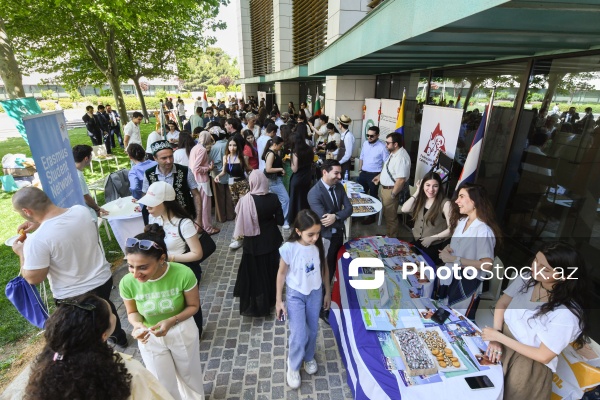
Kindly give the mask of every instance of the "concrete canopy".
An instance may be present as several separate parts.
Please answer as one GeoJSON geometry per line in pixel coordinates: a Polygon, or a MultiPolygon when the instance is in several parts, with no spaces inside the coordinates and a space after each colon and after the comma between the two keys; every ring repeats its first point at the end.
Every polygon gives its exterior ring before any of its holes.
{"type": "Polygon", "coordinates": [[[542,0],[387,0],[379,6],[360,22],[308,63],[308,75],[372,75],[493,61],[514,59],[539,55],[558,54],[588,50],[600,49],[600,0],[576,0],[572,1],[542,0]]]}

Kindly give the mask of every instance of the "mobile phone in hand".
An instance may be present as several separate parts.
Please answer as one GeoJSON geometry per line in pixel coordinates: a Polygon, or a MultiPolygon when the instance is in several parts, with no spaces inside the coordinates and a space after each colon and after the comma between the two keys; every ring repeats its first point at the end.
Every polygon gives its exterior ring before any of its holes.
{"type": "Polygon", "coordinates": [[[281,310],[278,317],[278,320],[282,322],[286,320],[286,316],[283,310],[281,310]]]}

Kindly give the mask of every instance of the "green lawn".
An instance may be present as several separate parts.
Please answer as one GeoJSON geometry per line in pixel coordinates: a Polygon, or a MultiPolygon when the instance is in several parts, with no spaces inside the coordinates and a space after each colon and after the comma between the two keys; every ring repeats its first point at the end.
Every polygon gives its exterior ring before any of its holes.
{"type": "MultiPolygon", "coordinates": [[[[2,220],[0,227],[0,286],[3,290],[8,282],[19,274],[19,265],[18,258],[10,247],[3,245],[6,239],[16,234],[16,227],[23,222],[22,218],[13,210],[11,202],[11,195],[0,190],[0,213],[2,220]]],[[[16,310],[4,295],[0,295],[0,314],[2,318],[0,329],[0,375],[2,370],[10,366],[10,360],[5,359],[5,355],[11,344],[39,330],[28,323],[16,310]]],[[[14,138],[0,142],[0,160],[6,153],[21,153],[32,156],[28,146],[21,138],[14,138]]],[[[122,258],[122,253],[117,243],[114,239],[110,242],[106,239],[106,234],[102,228],[100,232],[106,250],[107,258],[110,262],[115,262],[122,258]]],[[[83,144],[92,144],[84,128],[78,128],[69,131],[70,140],[72,145],[83,144]]],[[[117,154],[120,168],[129,168],[129,160],[125,152],[118,147],[113,153],[117,154]]],[[[96,163],[93,175],[88,168],[85,172],[86,179],[89,183],[101,178],[100,169],[96,163]]],[[[148,135],[153,129],[155,125],[153,117],[150,123],[141,125],[141,131],[144,145],[148,135]]],[[[104,174],[108,175],[108,170],[113,171],[117,169],[114,162],[103,162],[104,174]]],[[[104,202],[104,192],[98,192],[98,202],[101,206],[104,202]]]]}

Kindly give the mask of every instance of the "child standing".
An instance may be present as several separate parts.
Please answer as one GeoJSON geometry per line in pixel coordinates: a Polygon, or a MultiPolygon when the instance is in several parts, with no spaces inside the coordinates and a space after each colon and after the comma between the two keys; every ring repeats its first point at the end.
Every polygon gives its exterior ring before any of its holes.
{"type": "Polygon", "coordinates": [[[318,323],[321,306],[328,311],[330,304],[330,298],[329,275],[323,243],[320,233],[322,225],[318,216],[312,210],[306,209],[299,212],[294,223],[291,235],[279,250],[281,257],[277,280],[276,311],[277,316],[285,315],[289,320],[290,335],[289,340],[289,354],[287,364],[287,382],[290,387],[296,389],[302,384],[299,370],[303,360],[306,373],[313,374],[317,372],[318,368],[315,358],[316,341],[318,330],[318,323]],[[284,281],[287,286],[286,290],[287,308],[282,299],[284,281]],[[325,285],[325,295],[323,296],[322,289],[325,285]]]}

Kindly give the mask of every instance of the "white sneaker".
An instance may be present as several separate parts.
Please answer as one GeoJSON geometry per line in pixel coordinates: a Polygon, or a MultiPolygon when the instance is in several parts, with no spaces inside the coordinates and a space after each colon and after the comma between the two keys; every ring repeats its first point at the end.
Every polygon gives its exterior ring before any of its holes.
{"type": "Polygon", "coordinates": [[[242,246],[242,242],[238,240],[235,240],[230,243],[229,248],[234,250],[240,248],[242,246]]]}
{"type": "Polygon", "coordinates": [[[287,381],[288,387],[289,385],[292,389],[296,389],[300,387],[301,383],[301,377],[298,369],[295,371],[290,369],[289,363],[289,359],[288,361],[287,381]]]}
{"type": "Polygon", "coordinates": [[[286,224],[282,226],[283,230],[288,230],[290,229],[290,225],[288,224],[286,224]]]}
{"type": "Polygon", "coordinates": [[[318,367],[317,363],[315,359],[312,360],[304,363],[304,368],[306,373],[310,375],[317,373],[318,367]]]}

